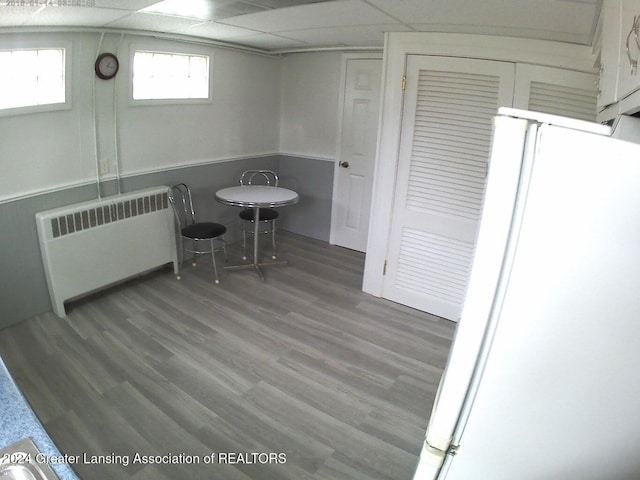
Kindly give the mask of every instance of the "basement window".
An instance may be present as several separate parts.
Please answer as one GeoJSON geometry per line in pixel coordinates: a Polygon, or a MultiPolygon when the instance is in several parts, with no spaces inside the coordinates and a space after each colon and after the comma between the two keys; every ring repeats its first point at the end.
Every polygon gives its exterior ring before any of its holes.
{"type": "Polygon", "coordinates": [[[8,115],[67,108],[67,102],[65,56],[65,48],[41,48],[39,49],[22,49],[0,50],[0,115],[8,115]]]}
{"type": "Polygon", "coordinates": [[[209,82],[210,60],[209,55],[197,55],[135,50],[133,60],[132,96],[134,101],[175,100],[208,100],[210,96],[209,82]]]}

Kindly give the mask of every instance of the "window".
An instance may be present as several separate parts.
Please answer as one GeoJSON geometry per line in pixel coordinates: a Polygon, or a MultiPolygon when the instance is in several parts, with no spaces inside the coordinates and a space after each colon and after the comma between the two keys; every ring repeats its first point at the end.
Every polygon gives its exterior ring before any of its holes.
{"type": "Polygon", "coordinates": [[[0,50],[0,110],[55,104],[65,104],[66,100],[65,77],[65,48],[44,48],[42,49],[28,49],[0,50]]]}
{"type": "Polygon", "coordinates": [[[133,65],[133,100],[179,99],[209,99],[209,56],[203,55],[190,55],[136,50],[134,54],[133,65]]]}

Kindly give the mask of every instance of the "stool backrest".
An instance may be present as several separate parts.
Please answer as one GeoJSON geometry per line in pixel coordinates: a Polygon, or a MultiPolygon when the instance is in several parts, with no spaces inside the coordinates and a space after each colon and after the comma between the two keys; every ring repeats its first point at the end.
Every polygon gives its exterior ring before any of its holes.
{"type": "Polygon", "coordinates": [[[178,223],[181,229],[182,228],[195,223],[195,215],[191,192],[187,185],[182,183],[170,187],[169,200],[173,208],[178,223]]]}
{"type": "Polygon", "coordinates": [[[256,184],[278,187],[278,177],[276,173],[270,170],[248,170],[243,172],[240,178],[240,185],[256,185],[256,184]]]}

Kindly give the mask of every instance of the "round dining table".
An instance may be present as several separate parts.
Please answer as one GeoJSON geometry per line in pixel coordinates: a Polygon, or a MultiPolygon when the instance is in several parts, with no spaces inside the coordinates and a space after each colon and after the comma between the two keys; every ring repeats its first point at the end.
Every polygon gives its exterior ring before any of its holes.
{"type": "Polygon", "coordinates": [[[268,262],[259,262],[259,231],[260,209],[280,207],[294,204],[299,201],[299,195],[295,191],[280,187],[261,185],[241,185],[239,186],[227,187],[217,191],[214,199],[223,204],[247,208],[253,208],[254,212],[254,232],[253,263],[249,264],[233,265],[224,268],[231,270],[248,269],[255,269],[261,280],[265,280],[261,268],[262,267],[288,263],[286,261],[268,262]]]}

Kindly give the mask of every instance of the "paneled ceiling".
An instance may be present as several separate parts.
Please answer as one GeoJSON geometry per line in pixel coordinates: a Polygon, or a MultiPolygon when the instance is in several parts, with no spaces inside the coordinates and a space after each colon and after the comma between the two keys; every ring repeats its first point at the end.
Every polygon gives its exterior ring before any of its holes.
{"type": "Polygon", "coordinates": [[[0,31],[78,28],[89,27],[117,31],[137,30],[198,37],[252,48],[273,53],[331,47],[357,48],[382,47],[384,32],[441,32],[482,34],[551,40],[591,46],[602,0],[162,0],[0,0],[0,31]]]}

